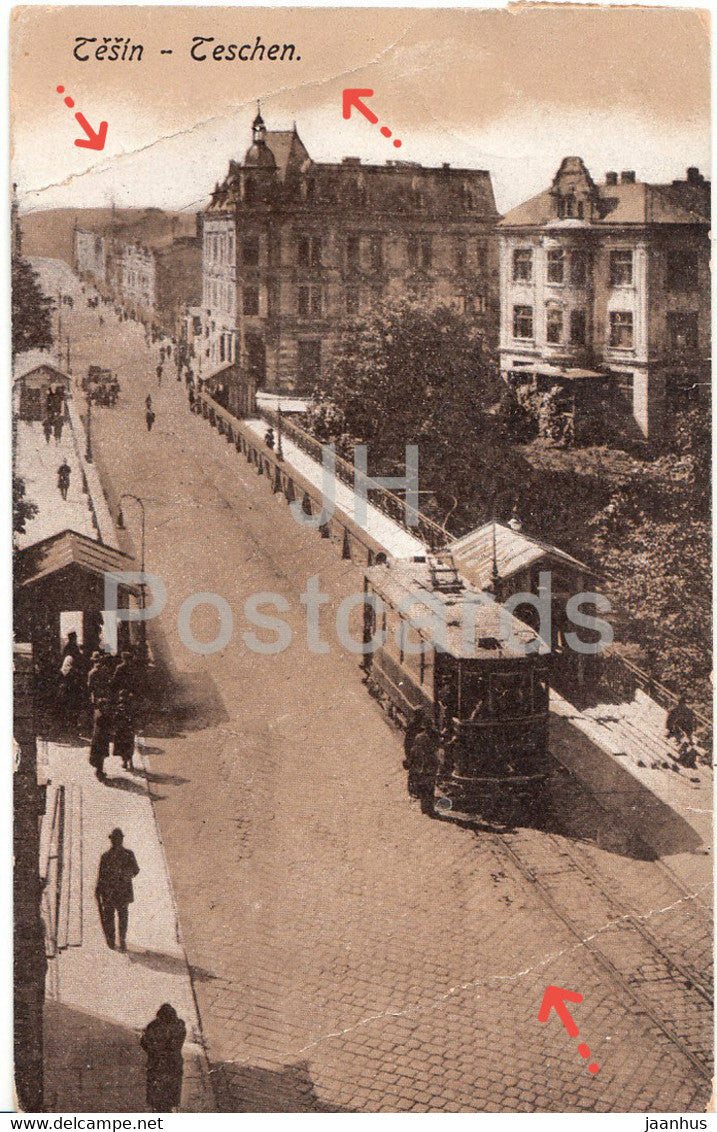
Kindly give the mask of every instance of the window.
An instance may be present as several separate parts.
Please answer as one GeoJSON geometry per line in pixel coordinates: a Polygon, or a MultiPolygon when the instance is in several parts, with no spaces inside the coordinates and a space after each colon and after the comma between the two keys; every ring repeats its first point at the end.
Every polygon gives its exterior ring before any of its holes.
{"type": "Polygon", "coordinates": [[[519,305],[513,307],[513,337],[519,339],[529,339],[533,337],[533,307],[525,305],[519,305]]]}
{"type": "Polygon", "coordinates": [[[619,311],[610,311],[610,346],[614,348],[632,348],[633,344],[633,316],[632,312],[619,311]]]}
{"type": "Polygon", "coordinates": [[[473,305],[475,313],[480,314],[486,313],[487,307],[487,303],[486,296],[482,294],[476,294],[473,301],[473,305]]]}
{"type": "Polygon", "coordinates": [[[571,311],[570,316],[570,344],[580,346],[585,345],[586,341],[586,313],[584,310],[576,309],[571,311]]]}
{"type": "Polygon", "coordinates": [[[624,286],[631,285],[633,281],[633,254],[632,250],[621,250],[614,250],[610,252],[610,282],[611,286],[624,286]]]}
{"type": "Polygon", "coordinates": [[[424,237],[420,243],[420,266],[424,269],[430,269],[432,264],[432,241],[430,237],[424,237]]]}
{"type": "Polygon", "coordinates": [[[587,274],[588,258],[586,252],[579,250],[573,250],[570,259],[570,281],[573,286],[585,286],[587,279],[587,274]]]}
{"type": "Polygon", "coordinates": [[[677,352],[689,352],[698,350],[698,317],[697,312],[667,312],[667,323],[668,337],[671,350],[677,352]]]}
{"type": "Polygon", "coordinates": [[[302,266],[311,266],[315,267],[321,265],[321,237],[308,237],[304,236],[299,238],[297,248],[297,263],[302,266]]]}
{"type": "Polygon", "coordinates": [[[561,284],[564,280],[564,268],[565,254],[563,249],[559,248],[554,248],[547,251],[547,278],[548,282],[561,284]]]}
{"type": "Polygon", "coordinates": [[[457,271],[462,271],[465,269],[466,261],[466,248],[464,240],[459,236],[454,243],[453,254],[454,266],[457,271]]]}
{"type": "Polygon", "coordinates": [[[415,236],[408,237],[407,246],[407,254],[409,266],[413,268],[417,267],[418,263],[419,247],[418,240],[415,236]]]}
{"type": "Polygon", "coordinates": [[[300,317],[321,316],[321,288],[317,286],[301,286],[298,290],[298,313],[300,317]]]}
{"type": "Polygon", "coordinates": [[[670,251],[667,258],[666,288],[671,291],[684,292],[697,290],[698,282],[698,263],[696,253],[690,249],[670,251]]]}
{"type": "Polygon", "coordinates": [[[488,259],[488,251],[486,243],[482,240],[476,240],[476,267],[477,271],[482,272],[486,271],[488,259]]]}
{"type": "Polygon", "coordinates": [[[258,287],[245,287],[243,290],[243,311],[244,315],[251,316],[259,314],[259,291],[258,287]]]}
{"type": "Polygon", "coordinates": [[[359,313],[360,307],[360,293],[358,287],[347,287],[345,291],[345,310],[347,315],[355,315],[359,313]]]}
{"type": "Polygon", "coordinates": [[[371,268],[375,271],[381,271],[383,267],[383,241],[381,236],[373,236],[371,239],[371,268]]]}
{"type": "Polygon", "coordinates": [[[259,264],[259,239],[258,235],[244,235],[242,238],[242,260],[245,265],[256,266],[259,264]]]}
{"type": "Polygon", "coordinates": [[[513,282],[529,282],[532,278],[532,249],[528,248],[516,248],[513,252],[513,282]]]}
{"type": "Polygon", "coordinates": [[[348,236],[346,243],[346,259],[347,267],[352,268],[358,268],[360,265],[360,236],[348,236]]]}
{"type": "Polygon", "coordinates": [[[553,307],[548,307],[546,313],[546,339],[548,343],[560,343],[562,339],[563,327],[563,313],[559,308],[553,307]]]}

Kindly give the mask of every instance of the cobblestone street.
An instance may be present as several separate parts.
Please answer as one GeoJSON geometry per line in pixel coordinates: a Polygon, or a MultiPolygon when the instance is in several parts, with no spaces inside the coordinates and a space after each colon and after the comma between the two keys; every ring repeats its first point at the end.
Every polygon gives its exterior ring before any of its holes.
{"type": "MultiPolygon", "coordinates": [[[[94,457],[113,511],[122,492],[138,493],[147,506],[146,567],[168,586],[167,606],[148,631],[161,679],[157,709],[145,736],[147,764],[161,779],[154,797],[219,1111],[362,1112],[702,1111],[710,1095],[712,1017],[694,982],[711,991],[708,892],[687,888],[664,861],[654,860],[569,777],[556,771],[554,813],[567,812],[547,830],[521,829],[507,839],[425,817],[406,792],[402,739],[364,688],[357,659],[337,644],[334,613],[345,595],[362,592],[361,565],[342,560],[334,545],[294,523],[285,502],[227,441],[187,409],[185,390],[169,371],[159,389],[154,376],[158,349],[147,350],[140,328],[106,313],[101,331],[95,313],[78,301],[68,316],[75,377],[92,362],[117,369],[122,390],[117,408],[93,411],[94,457]],[[234,613],[234,634],[226,649],[204,657],[187,650],[177,635],[177,611],[185,597],[205,590],[225,597],[234,613]],[[255,592],[284,596],[293,643],[278,655],[260,655],[246,647],[244,603],[255,592]],[[583,994],[573,1013],[581,1037],[571,1039],[554,1014],[542,1025],[537,1014],[549,983],[583,994]],[[320,619],[327,652],[310,651],[300,597],[313,574],[329,598],[320,619]],[[158,419],[150,435],[143,420],[146,393],[151,393],[158,419]],[[585,1042],[600,1072],[590,1074],[577,1042],[585,1042]]],[[[58,273],[77,292],[66,266],[37,261],[50,293],[57,293],[58,273]]],[[[191,624],[198,639],[215,637],[217,621],[199,609],[191,624]]],[[[704,847],[694,854],[708,885],[710,864],[704,847]]],[[[127,534],[138,550],[138,524],[128,511],[127,534]]]]}

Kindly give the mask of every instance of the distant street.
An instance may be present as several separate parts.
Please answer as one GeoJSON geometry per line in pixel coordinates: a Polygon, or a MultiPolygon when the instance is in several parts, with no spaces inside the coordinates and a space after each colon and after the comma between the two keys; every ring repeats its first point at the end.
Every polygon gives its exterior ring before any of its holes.
{"type": "MultiPolygon", "coordinates": [[[[332,627],[338,602],[363,588],[360,565],[344,561],[331,543],[295,525],[285,502],[234,448],[187,408],[186,391],[170,364],[157,386],[158,346],[147,348],[138,324],[118,321],[110,309],[88,310],[67,264],[36,260],[46,293],[71,292],[75,307],[61,309],[76,380],[91,363],[116,369],[122,388],[117,408],[92,408],[92,437],[96,462],[114,512],[121,492],[139,494],[147,508],[146,566],[168,587],[167,607],[149,627],[150,644],[164,677],[162,701],[146,736],[155,803],[220,1111],[701,1111],[709,1100],[709,1072],[699,1070],[712,1034],[678,975],[664,980],[659,955],[612,906],[613,895],[659,938],[667,930],[660,910],[682,901],[691,935],[684,950],[706,964],[710,945],[706,920],[656,861],[638,860],[586,796],[571,794],[570,836],[523,830],[515,844],[561,883],[560,915],[496,838],[425,817],[406,792],[402,740],[364,689],[356,657],[341,650],[332,627]],[[225,597],[234,614],[235,634],[223,651],[203,657],[186,649],[177,632],[177,609],[190,594],[209,591],[225,597]],[[260,591],[284,596],[294,642],[274,657],[251,652],[243,641],[245,600],[260,591]],[[573,1015],[600,1071],[593,1075],[557,1018],[537,1022],[543,993],[551,982],[585,996],[573,1015]],[[322,620],[329,653],[310,652],[300,598],[313,574],[331,599],[322,620]],[[149,392],[157,415],[151,434],[145,428],[144,401],[149,392]],[[646,1010],[629,997],[624,986],[637,986],[646,1010]],[[685,1026],[679,1045],[670,1038],[669,1025],[685,1026]],[[592,886],[579,869],[589,868],[600,884],[592,886]]],[[[197,638],[214,638],[218,618],[204,607],[191,620],[197,638]]],[[[139,557],[139,510],[130,500],[123,507],[128,534],[139,557]]]]}

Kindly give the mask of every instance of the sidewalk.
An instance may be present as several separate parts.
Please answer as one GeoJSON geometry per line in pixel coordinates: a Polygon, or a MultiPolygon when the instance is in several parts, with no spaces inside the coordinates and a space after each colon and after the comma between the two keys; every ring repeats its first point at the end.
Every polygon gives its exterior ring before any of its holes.
{"type": "MultiPolygon", "coordinates": [[[[63,868],[70,905],[65,911],[72,928],[64,937],[70,943],[49,962],[45,1019],[45,1103],[50,1112],[145,1112],[145,1056],[139,1045],[140,1033],[164,1001],[172,1004],[188,1028],[184,1051],[184,1081],[181,1112],[216,1111],[186,957],[179,938],[177,918],[162,845],[155,820],[150,791],[162,796],[161,774],[148,774],[143,758],[136,752],[134,773],[123,771],[115,758],[107,760],[108,785],[99,783],[88,763],[88,748],[49,743],[47,747],[51,790],[63,785],[66,802],[63,868]],[[116,825],[123,828],[126,846],[135,852],[141,871],[134,882],[135,902],[130,906],[127,953],[109,950],[104,939],[93,894],[100,855],[109,847],[108,834],[116,825]]],[[[51,821],[51,805],[44,820],[51,821]]]]}

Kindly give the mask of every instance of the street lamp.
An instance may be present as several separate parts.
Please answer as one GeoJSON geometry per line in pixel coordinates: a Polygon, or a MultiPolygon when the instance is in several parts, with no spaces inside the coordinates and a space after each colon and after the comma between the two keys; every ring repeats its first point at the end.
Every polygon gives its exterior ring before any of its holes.
{"type": "Polygon", "coordinates": [[[93,461],[91,436],[92,414],[92,390],[89,383],[86,392],[87,407],[86,422],[86,444],[85,457],[86,461],[92,463],[93,461]]]}
{"type": "Polygon", "coordinates": [[[117,528],[124,531],[126,527],[121,504],[123,499],[131,499],[139,505],[141,513],[141,553],[140,570],[142,578],[140,585],[140,608],[142,612],[140,623],[140,660],[144,667],[148,661],[148,654],[146,628],[146,622],[144,618],[144,611],[146,607],[146,595],[144,578],[145,568],[145,508],[143,500],[138,496],[131,493],[122,493],[119,498],[120,504],[117,515],[117,528]]]}
{"type": "Polygon", "coordinates": [[[279,400],[277,404],[277,461],[283,461],[284,458],[282,444],[282,417],[281,404],[279,400]]]}

